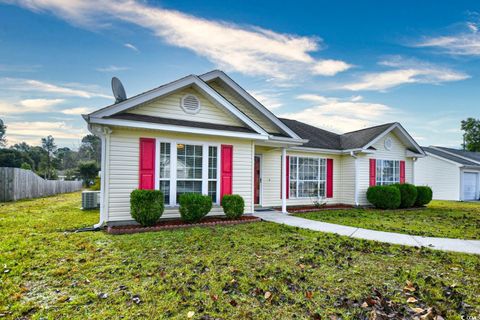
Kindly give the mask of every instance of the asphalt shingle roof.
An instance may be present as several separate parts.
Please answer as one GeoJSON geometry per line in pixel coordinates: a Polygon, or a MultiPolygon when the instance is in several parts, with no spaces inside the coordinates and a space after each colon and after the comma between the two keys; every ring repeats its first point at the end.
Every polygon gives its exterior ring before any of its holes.
{"type": "Polygon", "coordinates": [[[310,141],[302,146],[306,147],[339,150],[344,150],[362,148],[394,124],[395,123],[390,123],[354,131],[346,133],[341,135],[318,128],[299,121],[282,118],[280,120],[285,124],[293,131],[303,139],[307,139],[310,141]]]}
{"type": "Polygon", "coordinates": [[[165,124],[182,126],[189,127],[209,129],[242,132],[252,133],[256,133],[255,131],[249,128],[217,124],[194,121],[182,120],[167,118],[143,115],[128,113],[119,113],[106,118],[125,120],[137,121],[161,124],[165,124]]]}
{"type": "Polygon", "coordinates": [[[471,157],[473,153],[475,157],[480,157],[480,154],[480,153],[476,152],[468,152],[456,149],[451,148],[439,147],[431,148],[433,147],[422,147],[423,150],[427,152],[438,156],[458,163],[463,165],[470,166],[480,166],[479,164],[457,156],[443,151],[451,152],[467,158],[472,158],[474,161],[480,161],[480,158],[477,160],[471,157]],[[469,154],[469,156],[466,155],[469,154]]]}

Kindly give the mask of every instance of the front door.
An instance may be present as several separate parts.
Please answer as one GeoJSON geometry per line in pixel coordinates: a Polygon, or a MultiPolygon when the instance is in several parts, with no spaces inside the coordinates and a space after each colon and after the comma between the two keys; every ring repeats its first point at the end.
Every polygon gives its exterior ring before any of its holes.
{"type": "Polygon", "coordinates": [[[255,156],[254,159],[254,204],[259,206],[260,202],[260,194],[261,174],[261,157],[259,156],[255,156]]]}

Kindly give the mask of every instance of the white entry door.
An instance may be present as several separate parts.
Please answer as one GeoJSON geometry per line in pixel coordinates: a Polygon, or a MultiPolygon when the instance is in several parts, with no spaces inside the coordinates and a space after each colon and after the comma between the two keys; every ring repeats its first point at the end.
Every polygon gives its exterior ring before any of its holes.
{"type": "Polygon", "coordinates": [[[477,179],[478,174],[476,173],[465,172],[464,174],[463,172],[463,200],[478,200],[477,193],[478,187],[477,185],[478,181],[478,177],[477,179]]]}

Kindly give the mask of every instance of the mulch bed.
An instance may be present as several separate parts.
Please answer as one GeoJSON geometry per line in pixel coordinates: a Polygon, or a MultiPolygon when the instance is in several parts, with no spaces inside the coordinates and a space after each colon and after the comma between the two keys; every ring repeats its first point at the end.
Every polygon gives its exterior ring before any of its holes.
{"type": "Polygon", "coordinates": [[[156,225],[149,227],[144,227],[140,225],[109,226],[106,231],[111,234],[129,234],[165,230],[187,228],[201,226],[231,225],[234,225],[261,221],[261,219],[257,217],[253,216],[243,216],[238,219],[228,219],[224,217],[207,217],[203,218],[200,222],[196,223],[186,223],[179,219],[175,219],[159,221],[156,225]]]}
{"type": "MultiPolygon", "coordinates": [[[[301,213],[317,211],[328,210],[349,209],[353,208],[353,206],[344,204],[330,204],[332,205],[327,205],[319,207],[313,206],[288,206],[286,210],[290,213],[301,213]]],[[[281,208],[280,208],[276,208],[274,209],[281,210],[281,208]]]]}

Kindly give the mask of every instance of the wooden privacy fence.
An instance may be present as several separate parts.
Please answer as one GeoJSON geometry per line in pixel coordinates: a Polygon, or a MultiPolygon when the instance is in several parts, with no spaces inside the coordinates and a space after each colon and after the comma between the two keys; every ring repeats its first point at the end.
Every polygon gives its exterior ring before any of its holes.
{"type": "Polygon", "coordinates": [[[46,180],[29,170],[27,170],[16,168],[0,167],[0,202],[13,201],[26,198],[35,198],[76,191],[81,190],[82,186],[82,181],[76,181],[46,180]]]}

